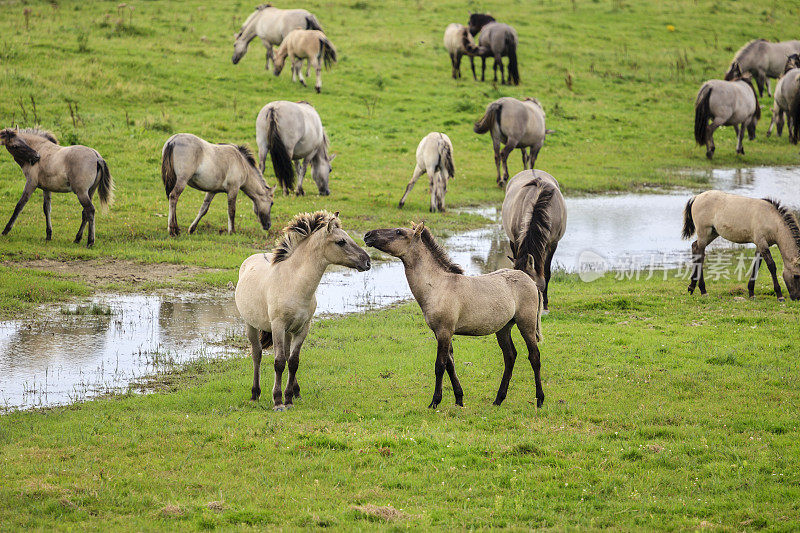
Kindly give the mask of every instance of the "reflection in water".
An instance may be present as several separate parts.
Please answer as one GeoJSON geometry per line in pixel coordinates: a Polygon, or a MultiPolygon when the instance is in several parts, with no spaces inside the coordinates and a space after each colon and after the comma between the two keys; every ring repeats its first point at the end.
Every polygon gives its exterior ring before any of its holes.
{"type": "MultiPolygon", "coordinates": [[[[232,335],[242,337],[243,330],[231,292],[208,295],[105,295],[92,300],[111,307],[111,316],[76,316],[62,313],[59,306],[47,306],[40,316],[0,323],[0,410],[62,404],[89,398],[109,391],[124,390],[131,381],[200,357],[223,357],[231,351],[218,342],[232,335]]],[[[581,252],[593,250],[605,258],[612,267],[626,257],[642,256],[647,266],[651,257],[658,268],[677,266],[688,252],[689,243],[680,239],[683,207],[693,192],[681,191],[662,194],[624,194],[567,198],[568,220],[567,231],[558,248],[553,264],[574,272],[581,252]]],[[[324,276],[317,294],[317,315],[342,314],[380,307],[411,298],[401,262],[395,260],[373,263],[373,269],[363,274],[346,268],[331,268],[324,276]]],[[[494,221],[487,228],[464,232],[443,240],[453,259],[472,275],[510,267],[508,242],[499,222],[499,206],[472,210],[494,221]]],[[[800,176],[795,168],[759,168],[736,170],[712,170],[707,173],[709,187],[754,197],[773,196],[794,209],[800,208],[800,176]]],[[[720,238],[714,245],[727,246],[720,238]]]]}

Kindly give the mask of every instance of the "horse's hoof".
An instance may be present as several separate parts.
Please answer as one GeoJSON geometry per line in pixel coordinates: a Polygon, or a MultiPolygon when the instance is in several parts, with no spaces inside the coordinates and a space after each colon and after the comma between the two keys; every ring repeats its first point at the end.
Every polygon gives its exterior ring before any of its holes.
{"type": "Polygon", "coordinates": [[[315,87],[315,89],[318,94],[321,93],[321,88],[319,87],[315,87]]]}
{"type": "Polygon", "coordinates": [[[744,155],[745,153],[743,149],[741,150],[737,150],[736,153],[740,155],[744,155]]]}
{"type": "Polygon", "coordinates": [[[432,401],[428,406],[429,409],[436,409],[439,403],[440,402],[432,401]]]}
{"type": "Polygon", "coordinates": [[[707,297],[709,293],[701,291],[701,297],[707,297]]]}
{"type": "Polygon", "coordinates": [[[273,407],[273,411],[278,412],[282,412],[286,411],[286,407],[283,405],[276,405],[273,407]]]}
{"type": "Polygon", "coordinates": [[[188,232],[190,235],[194,233],[196,231],[196,227],[190,227],[188,231],[188,232]]]}
{"type": "Polygon", "coordinates": [[[690,295],[692,295],[694,291],[694,287],[693,289],[690,285],[687,290],[690,295]]]}
{"type": "Polygon", "coordinates": [[[285,404],[285,410],[290,410],[293,406],[293,404],[285,404]]]}
{"type": "Polygon", "coordinates": [[[712,159],[714,154],[714,151],[707,151],[706,154],[707,159],[712,159]]]}
{"type": "Polygon", "coordinates": [[[543,406],[545,398],[543,396],[540,398],[537,397],[537,408],[541,408],[543,406]]]}
{"type": "Polygon", "coordinates": [[[549,314],[549,310],[547,309],[543,309],[542,311],[542,315],[547,315],[549,314]]]}
{"type": "Polygon", "coordinates": [[[777,301],[782,303],[785,302],[785,298],[783,297],[778,297],[777,301]]]}
{"type": "Polygon", "coordinates": [[[86,247],[87,248],[92,248],[94,244],[94,241],[90,242],[87,242],[86,247]]]}
{"type": "Polygon", "coordinates": [[[404,203],[402,202],[401,201],[398,205],[398,208],[401,209],[404,207],[404,203]]]}
{"type": "Polygon", "coordinates": [[[298,196],[304,196],[305,194],[304,189],[301,187],[297,189],[296,194],[298,196]]]}

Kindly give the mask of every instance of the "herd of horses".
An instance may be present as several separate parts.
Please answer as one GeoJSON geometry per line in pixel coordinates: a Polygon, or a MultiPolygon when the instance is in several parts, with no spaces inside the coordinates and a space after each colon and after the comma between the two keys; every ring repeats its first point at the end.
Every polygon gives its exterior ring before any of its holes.
{"type": "MultiPolygon", "coordinates": [[[[506,365],[494,403],[499,406],[505,399],[517,354],[510,332],[515,324],[522,335],[535,376],[537,408],[545,402],[540,375],[541,318],[549,309],[548,292],[552,261],[567,224],[566,204],[556,178],[533,167],[547,135],[544,108],[536,98],[500,98],[491,102],[473,128],[476,134],[491,133],[499,187],[505,188],[501,222],[509,241],[513,268],[467,277],[423,223],[367,231],[363,243],[402,260],[410,289],[437,341],[433,409],[442,401],[442,378],[447,371],[457,405],[463,405],[463,391],[455,371],[452,341],[454,335],[481,336],[495,334],[506,365]],[[509,179],[508,157],[516,147],[522,151],[523,171],[509,179]]],[[[257,159],[245,145],[214,144],[187,132],[171,136],[162,147],[161,176],[169,204],[168,235],[178,236],[177,202],[187,186],[206,192],[205,199],[188,232],[194,233],[217,193],[226,193],[228,200],[228,233],[235,232],[236,199],[240,190],[249,198],[262,229],[270,230],[274,190],[264,179],[267,155],[283,194],[304,194],[303,181],[309,165],[320,195],[330,195],[329,178],[334,157],[321,118],[310,102],[272,101],[259,110],[256,120],[257,159]]],[[[263,351],[274,345],[273,409],[283,411],[301,396],[297,376],[300,352],[316,308],[316,291],[327,266],[334,264],[365,271],[371,268],[370,256],[343,230],[339,215],[324,210],[296,215],[284,229],[272,252],[252,255],[242,263],[235,293],[236,306],[245,322],[254,365],[252,400],[260,398],[260,368],[263,351]],[[288,384],[282,389],[282,374],[288,365],[288,384]]],[[[785,123],[795,144],[800,134],[800,41],[777,43],[758,40],[746,44],[736,55],[723,80],[711,80],[702,85],[695,103],[695,137],[712,158],[715,148],[712,134],[720,126],[733,124],[738,136],[737,152],[741,153],[745,128],[752,139],[761,110],[753,80],[770,94],[769,78],[778,78],[772,117],[779,136],[785,123]]],[[[796,217],[776,200],[747,198],[718,191],[708,191],[689,199],[684,211],[683,238],[698,237],[692,244],[692,270],[689,290],[706,294],[703,267],[706,246],[719,236],[737,243],[755,243],[757,250],[747,290],[751,298],[762,258],[767,263],[779,301],[784,300],[770,246],[777,245],[783,259],[783,277],[790,299],[800,299],[800,230],[796,217]]],[[[36,188],[43,189],[47,240],[51,240],[50,192],[75,192],[84,210],[75,242],[80,242],[88,225],[87,247],[95,242],[93,194],[97,191],[103,207],[112,204],[114,185],[107,164],[96,150],[83,146],[61,146],[51,133],[38,129],[5,129],[0,132],[0,141],[21,168],[26,179],[25,188],[2,235],[7,234],[36,188]]],[[[288,59],[294,78],[305,84],[301,61],[317,72],[316,91],[321,92],[321,69],[335,63],[338,55],[314,14],[302,9],[283,10],[268,4],[258,6],[235,35],[233,63],[238,63],[256,36],[266,47],[266,68],[278,75],[288,59]]],[[[494,80],[519,85],[516,30],[486,14],[471,14],[467,26],[453,23],[446,27],[443,42],[451,58],[452,78],[459,78],[462,57],[469,56],[475,81],[474,57],[482,58],[481,81],[485,79],[486,58],[494,58],[494,80]]],[[[430,211],[444,211],[447,183],[455,174],[453,143],[445,133],[433,131],[418,143],[414,172],[398,205],[401,209],[418,178],[427,173],[431,186],[430,211]]]]}

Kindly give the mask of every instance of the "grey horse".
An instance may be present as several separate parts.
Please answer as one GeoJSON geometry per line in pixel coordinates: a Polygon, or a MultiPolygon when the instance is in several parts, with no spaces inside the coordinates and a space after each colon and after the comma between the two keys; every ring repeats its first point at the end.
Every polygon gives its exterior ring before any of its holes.
{"type": "MultiPolygon", "coordinates": [[[[792,127],[793,121],[791,113],[793,103],[798,102],[798,98],[800,90],[800,55],[796,54],[792,54],[787,59],[783,74],[778,81],[775,87],[771,121],[766,136],[769,137],[774,126],[777,126],[777,136],[781,135],[784,123],[788,121],[788,127],[790,135],[790,139],[792,143],[797,143],[797,138],[792,133],[792,127]]],[[[796,108],[800,111],[800,105],[796,108]]]]}
{"type": "Polygon", "coordinates": [[[91,199],[98,190],[101,205],[108,208],[113,202],[113,181],[106,162],[96,150],[82,145],[60,146],[56,138],[49,132],[37,129],[5,129],[0,132],[0,144],[4,145],[22,170],[26,180],[25,187],[10,219],[2,233],[4,235],[8,234],[31,195],[38,188],[43,190],[44,201],[43,206],[46,224],[46,240],[52,240],[52,228],[50,216],[51,208],[51,192],[75,192],[83,208],[82,220],[74,242],[80,243],[85,228],[88,223],[87,247],[91,247],[95,241],[95,209],[91,199]]]}
{"type": "Polygon", "coordinates": [[[766,85],[768,95],[772,95],[768,78],[778,78],[783,72],[787,57],[794,53],[800,53],[800,41],[795,40],[773,43],[763,39],[756,39],[745,44],[735,55],[724,79],[729,82],[735,78],[734,65],[738,65],[741,73],[750,72],[758,84],[759,95],[763,97],[763,90],[766,85]]]}

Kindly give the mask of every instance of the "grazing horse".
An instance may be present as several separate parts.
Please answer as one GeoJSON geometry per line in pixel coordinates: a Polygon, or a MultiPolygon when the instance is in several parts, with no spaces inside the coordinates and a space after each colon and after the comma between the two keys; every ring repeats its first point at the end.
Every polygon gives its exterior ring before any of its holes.
{"type": "Polygon", "coordinates": [[[422,222],[410,228],[376,229],[366,233],[364,243],[402,260],[410,289],[421,308],[426,322],[436,337],[438,346],[435,367],[435,390],[429,408],[436,408],[442,399],[442,380],[444,372],[448,373],[453,389],[456,405],[463,406],[463,391],[455,372],[452,343],[453,335],[483,336],[495,333],[504,356],[505,370],[494,404],[499,406],[505,398],[517,354],[511,338],[511,329],[516,322],[526,344],[535,376],[537,407],[541,407],[544,401],[540,375],[540,355],[537,344],[541,339],[541,318],[542,302],[537,286],[528,275],[518,270],[504,269],[480,276],[465,276],[462,269],[451,260],[422,222]]]}
{"type": "Polygon", "coordinates": [[[300,389],[296,379],[300,350],[309,331],[311,320],[316,309],[316,290],[327,267],[332,264],[342,265],[362,272],[370,269],[370,256],[353,241],[342,228],[338,215],[323,211],[298,214],[283,231],[283,235],[271,254],[261,253],[250,256],[241,265],[235,295],[236,305],[247,326],[247,336],[251,344],[254,373],[251,398],[256,401],[260,395],[260,365],[263,350],[274,344],[275,350],[275,378],[273,393],[274,410],[281,411],[292,407],[294,397],[300,399],[300,389]],[[281,391],[282,375],[288,359],[289,371],[284,402],[281,391]]]}
{"type": "Polygon", "coordinates": [[[21,168],[26,179],[25,187],[9,221],[2,232],[2,236],[8,234],[25,205],[35,190],[39,187],[43,192],[43,207],[46,225],[46,241],[52,239],[51,211],[51,192],[75,192],[82,207],[82,220],[74,242],[79,244],[88,223],[87,247],[93,246],[95,239],[95,209],[91,199],[98,190],[101,205],[108,208],[113,202],[113,181],[106,162],[96,150],[82,145],[60,146],[56,138],[49,132],[37,129],[5,129],[0,132],[0,144],[4,145],[15,161],[21,168]]]}
{"type": "Polygon", "coordinates": [[[523,169],[532,169],[544,142],[547,133],[554,132],[545,128],[545,113],[539,101],[534,98],[528,98],[521,100],[509,97],[503,97],[487,105],[485,115],[473,125],[475,133],[482,134],[490,131],[493,144],[498,186],[503,187],[508,180],[509,174],[507,163],[508,156],[515,148],[519,147],[522,153],[523,169]],[[503,167],[503,177],[500,172],[501,162],[503,167]],[[506,143],[501,152],[501,143],[506,143]],[[530,154],[525,154],[528,147],[530,154]]]}
{"type": "Polygon", "coordinates": [[[399,203],[399,208],[403,207],[407,196],[420,176],[427,172],[430,181],[431,197],[430,212],[444,211],[445,197],[448,180],[454,176],[453,149],[451,140],[445,133],[431,132],[420,141],[416,153],[416,165],[411,178],[399,203]]]}
{"type": "Polygon", "coordinates": [[[261,173],[256,167],[253,155],[246,146],[227,144],[212,144],[192,134],[180,133],[168,138],[162,149],[162,179],[169,204],[168,230],[170,236],[176,236],[180,233],[176,211],[178,199],[187,185],[207,193],[197,216],[189,228],[190,235],[195,232],[200,221],[207,212],[216,193],[226,193],[228,198],[228,234],[235,232],[235,216],[237,195],[240,190],[252,200],[255,213],[265,231],[269,230],[271,224],[270,215],[273,202],[273,189],[267,186],[261,173]]]}
{"type": "Polygon", "coordinates": [[[760,96],[763,96],[763,90],[766,85],[767,93],[771,96],[769,78],[778,78],[783,72],[787,57],[794,53],[800,53],[800,41],[796,40],[772,43],[764,39],[757,39],[749,42],[737,51],[727,72],[724,79],[728,81],[741,77],[741,73],[749,72],[756,80],[760,96]],[[738,67],[739,73],[737,73],[734,67],[738,67]]]}
{"type": "Polygon", "coordinates": [[[258,36],[266,48],[266,63],[265,67],[268,71],[270,59],[274,62],[272,46],[281,44],[285,37],[294,29],[302,29],[323,30],[313,14],[303,9],[279,9],[268,3],[257,6],[254,12],[246,19],[239,32],[235,35],[234,52],[232,59],[232,64],[237,64],[246,53],[251,40],[258,36]]]}
{"type": "Polygon", "coordinates": [[[697,240],[692,243],[693,266],[688,292],[692,294],[698,283],[702,295],[706,294],[703,269],[706,247],[719,236],[735,243],[754,243],[757,249],[748,286],[749,297],[754,297],[754,284],[763,257],[770,272],[778,302],[784,300],[776,272],[776,266],[769,249],[773,245],[777,245],[784,264],[782,276],[792,300],[800,299],[800,231],[796,217],[777,201],[769,198],[757,199],[711,190],[693,197],[687,202],[684,212],[683,238],[688,239],[696,232],[697,240]]]}
{"type": "Polygon", "coordinates": [[[460,65],[462,57],[467,54],[470,58],[470,62],[474,80],[477,80],[474,62],[474,56],[479,54],[480,50],[466,27],[460,24],[452,23],[446,27],[443,41],[451,60],[452,72],[452,77],[456,79],[461,77],[460,65]]]}
{"type": "Polygon", "coordinates": [[[277,180],[285,194],[294,189],[295,173],[299,179],[296,192],[299,196],[305,194],[302,185],[308,164],[312,166],[312,175],[321,196],[330,195],[329,176],[332,170],[331,163],[337,154],[328,155],[329,140],[323,126],[319,115],[311,104],[307,102],[274,101],[264,106],[259,112],[256,122],[256,134],[259,153],[259,169],[264,172],[267,154],[270,155],[277,180]]]}
{"type": "MultiPolygon", "coordinates": [[[[793,144],[797,143],[797,139],[793,131],[792,125],[794,121],[791,112],[793,103],[798,102],[798,92],[800,92],[800,55],[796,54],[792,54],[787,59],[784,72],[777,82],[774,93],[774,101],[772,111],[771,123],[766,134],[768,138],[771,134],[773,126],[777,126],[777,136],[781,135],[784,123],[786,120],[790,136],[790,139],[793,144]]],[[[796,110],[800,110],[799,105],[796,110]]]]}
{"type": "Polygon", "coordinates": [[[543,296],[543,305],[544,313],[548,313],[548,288],[551,275],[551,264],[559,242],[565,233],[567,216],[566,205],[557,181],[549,174],[540,170],[524,170],[512,178],[508,183],[502,208],[502,222],[504,230],[510,241],[510,246],[513,254],[514,268],[525,271],[536,283],[543,296]],[[531,266],[528,261],[529,257],[533,259],[531,266]]]}
{"type": "Polygon", "coordinates": [[[715,146],[713,138],[714,131],[719,127],[725,125],[733,125],[738,139],[736,153],[744,155],[742,143],[746,127],[750,141],[755,138],[756,125],[761,116],[760,106],[749,72],[730,81],[716,80],[709,80],[702,85],[697,95],[695,106],[695,138],[698,145],[706,145],[707,149],[706,157],[712,160],[715,150],[715,146]]]}
{"type": "Polygon", "coordinates": [[[329,39],[320,30],[303,30],[297,29],[289,33],[279,47],[274,58],[274,75],[279,76],[288,57],[292,66],[292,82],[298,78],[301,84],[305,87],[306,83],[301,71],[302,59],[307,59],[307,74],[309,67],[314,67],[316,74],[315,88],[317,93],[321,93],[321,73],[323,62],[327,71],[332,63],[336,63],[337,57],[335,48],[329,39]]]}

